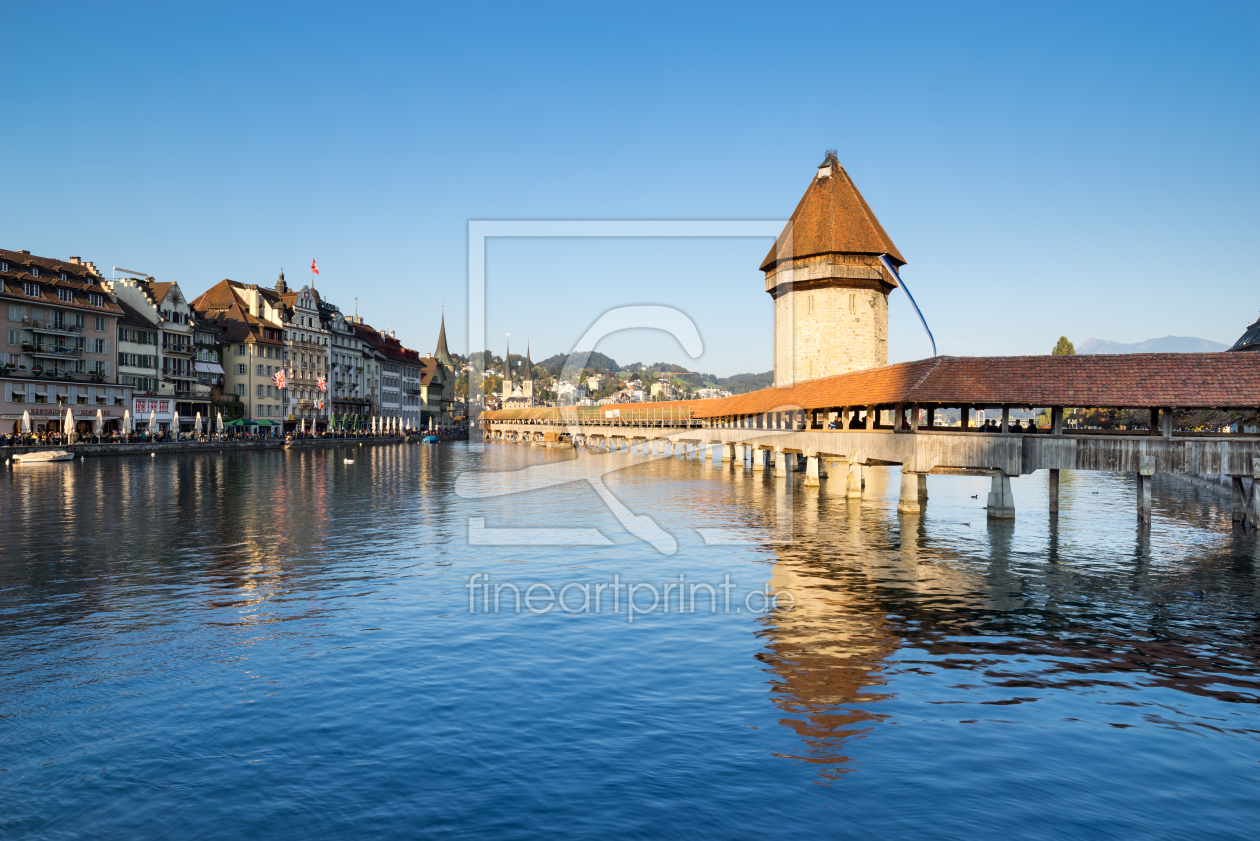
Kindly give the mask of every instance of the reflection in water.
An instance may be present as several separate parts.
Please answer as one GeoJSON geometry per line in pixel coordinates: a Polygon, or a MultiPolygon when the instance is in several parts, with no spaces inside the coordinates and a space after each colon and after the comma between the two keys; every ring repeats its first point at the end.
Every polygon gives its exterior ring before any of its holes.
{"type": "Polygon", "coordinates": [[[922,516],[897,515],[897,470],[869,469],[864,499],[847,500],[839,470],[817,490],[754,472],[672,458],[611,473],[607,484],[634,512],[648,514],[679,539],[679,554],[665,557],[626,533],[585,484],[484,501],[459,500],[452,487],[461,470],[517,468],[572,455],[536,447],[442,445],[355,448],[353,466],[341,450],[108,459],[7,469],[0,477],[0,700],[0,797],[18,834],[198,837],[307,837],[400,836],[420,826],[439,834],[528,838],[543,823],[586,836],[959,837],[1077,834],[1082,820],[1104,837],[1188,836],[1200,822],[1227,836],[1253,824],[1257,770],[1260,550],[1254,537],[1230,530],[1228,499],[1157,476],[1153,524],[1135,523],[1131,476],[1064,472],[1059,515],[1048,515],[1044,476],[1015,479],[1016,521],[989,524],[982,509],[987,479],[933,476],[922,516]],[[687,580],[717,582],[728,572],[744,591],[765,582],[794,594],[795,606],[763,617],[742,613],[653,617],[469,614],[465,581],[476,571],[507,581],[687,580]],[[613,547],[468,547],[467,521],[484,516],[487,527],[599,527],[613,547]],[[707,545],[698,530],[761,536],[751,542],[707,545]],[[1193,816],[1164,792],[1194,800],[1193,816]]]}

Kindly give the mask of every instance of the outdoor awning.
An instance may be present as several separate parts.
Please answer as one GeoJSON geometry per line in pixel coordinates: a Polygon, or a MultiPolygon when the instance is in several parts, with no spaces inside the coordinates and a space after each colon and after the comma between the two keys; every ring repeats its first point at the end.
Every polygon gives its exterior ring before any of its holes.
{"type": "Polygon", "coordinates": [[[211,373],[223,375],[225,372],[221,365],[217,363],[209,362],[195,361],[195,371],[199,373],[211,373]]]}

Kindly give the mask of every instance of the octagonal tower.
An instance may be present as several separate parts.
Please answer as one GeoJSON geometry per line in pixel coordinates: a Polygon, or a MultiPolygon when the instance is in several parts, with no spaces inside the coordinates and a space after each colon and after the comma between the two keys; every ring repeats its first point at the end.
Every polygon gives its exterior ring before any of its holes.
{"type": "Polygon", "coordinates": [[[885,253],[898,269],[906,263],[845,170],[841,167],[833,150],[828,152],[793,214],[760,267],[765,274],[765,289],[775,299],[774,368],[776,387],[888,364],[888,296],[897,285],[896,279],[882,265],[878,257],[885,253]]]}

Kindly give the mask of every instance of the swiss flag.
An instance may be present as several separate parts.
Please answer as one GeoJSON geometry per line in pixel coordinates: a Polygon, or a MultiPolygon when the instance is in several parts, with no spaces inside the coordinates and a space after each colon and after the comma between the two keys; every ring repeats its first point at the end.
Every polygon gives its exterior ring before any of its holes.
{"type": "Polygon", "coordinates": [[[312,260],[311,270],[313,274],[319,274],[319,270],[317,269],[315,257],[312,260]]]}

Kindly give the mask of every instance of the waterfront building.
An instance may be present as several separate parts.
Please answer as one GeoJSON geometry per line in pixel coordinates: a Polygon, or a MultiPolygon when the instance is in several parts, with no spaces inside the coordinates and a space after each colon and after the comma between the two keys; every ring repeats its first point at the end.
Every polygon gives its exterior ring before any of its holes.
{"type": "Polygon", "coordinates": [[[304,423],[308,430],[325,431],[331,414],[332,391],[330,372],[330,333],[321,316],[321,298],[314,286],[305,286],[296,291],[288,288],[282,270],[274,290],[283,306],[282,316],[285,322],[286,366],[288,380],[285,396],[286,431],[298,428],[304,423]],[[319,387],[321,378],[325,387],[319,387]]]}
{"type": "Polygon", "coordinates": [[[430,420],[439,427],[447,427],[454,423],[455,389],[457,376],[456,365],[448,350],[443,313],[435,352],[421,359],[423,369],[420,385],[420,426],[427,426],[430,420]]]}
{"type": "MultiPolygon", "coordinates": [[[[192,431],[195,414],[200,411],[204,417],[210,410],[210,386],[198,386],[194,361],[194,311],[184,296],[177,282],[158,282],[152,277],[124,270],[116,270],[132,276],[107,280],[104,284],[117,299],[156,327],[158,341],[155,345],[158,380],[155,396],[167,411],[159,414],[157,421],[163,430],[167,429],[176,412],[180,418],[180,432],[192,431]]],[[[132,408],[136,418],[149,415],[138,403],[132,408]]],[[[152,396],[138,398],[148,404],[152,396]]]]}
{"type": "Polygon", "coordinates": [[[146,430],[151,413],[162,430],[168,428],[175,412],[173,385],[160,383],[158,375],[159,355],[159,333],[157,317],[151,310],[148,316],[120,297],[116,300],[123,313],[117,323],[117,377],[119,383],[133,386],[133,396],[130,408],[138,430],[146,430]],[[162,386],[166,387],[167,393],[162,393],[162,386]]]}
{"type": "Polygon", "coordinates": [[[422,368],[418,351],[406,348],[397,338],[394,330],[381,334],[384,357],[381,367],[382,400],[381,415],[387,418],[398,417],[403,428],[420,426],[422,368]]]}
{"type": "Polygon", "coordinates": [[[784,229],[759,267],[765,274],[765,290],[774,298],[774,386],[779,387],[888,364],[888,296],[899,284],[878,258],[885,256],[898,269],[905,261],[834,154],[829,151],[784,229]]]}
{"type": "Polygon", "coordinates": [[[284,367],[286,344],[284,337],[286,309],[278,294],[272,289],[225,279],[191,302],[199,318],[213,323],[220,336],[220,357],[224,371],[225,387],[241,401],[241,417],[253,427],[279,432],[284,417],[282,397],[274,385],[273,374],[284,367]]]}
{"type": "Polygon", "coordinates": [[[113,352],[117,322],[123,311],[110,294],[94,264],[74,256],[64,260],[34,256],[29,251],[0,249],[0,318],[5,319],[0,371],[3,393],[0,409],[0,430],[18,433],[24,410],[30,413],[33,431],[61,432],[67,407],[73,408],[77,432],[92,431],[98,410],[101,414],[106,431],[117,429],[132,398],[133,386],[117,384],[113,352]]]}
{"type": "Polygon", "coordinates": [[[223,325],[216,321],[197,319],[194,323],[194,337],[196,382],[193,388],[201,393],[203,389],[208,396],[209,404],[208,411],[203,411],[203,418],[212,418],[221,413],[225,422],[241,418],[243,414],[242,404],[238,396],[230,393],[226,387],[226,382],[222,346],[223,325]]]}
{"type": "Polygon", "coordinates": [[[336,306],[321,300],[321,320],[331,339],[330,352],[330,381],[329,392],[331,396],[333,417],[348,427],[365,427],[370,425],[371,405],[365,383],[364,342],[355,331],[353,317],[345,317],[336,306]]]}
{"type": "Polygon", "coordinates": [[[367,400],[369,417],[374,417],[382,415],[382,367],[385,360],[383,340],[379,332],[366,323],[356,314],[352,321],[356,337],[360,340],[363,371],[361,377],[362,389],[367,400]]]}

